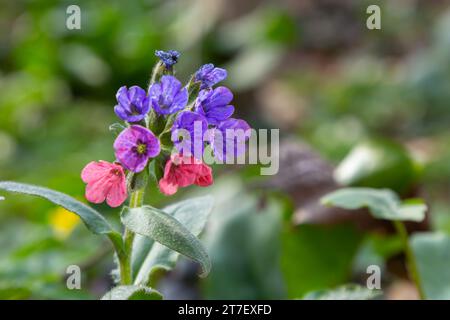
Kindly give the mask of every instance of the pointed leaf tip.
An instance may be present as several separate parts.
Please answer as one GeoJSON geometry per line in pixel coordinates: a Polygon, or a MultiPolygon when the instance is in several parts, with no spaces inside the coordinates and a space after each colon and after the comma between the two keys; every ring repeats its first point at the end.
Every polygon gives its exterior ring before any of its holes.
{"type": "Polygon", "coordinates": [[[28,184],[6,181],[0,181],[0,189],[11,192],[37,196],[48,200],[55,204],[56,204],[79,216],[88,229],[95,234],[103,234],[108,236],[111,240],[116,248],[120,250],[122,241],[119,233],[113,229],[106,219],[98,212],[87,205],[63,193],[43,187],[28,184]]]}

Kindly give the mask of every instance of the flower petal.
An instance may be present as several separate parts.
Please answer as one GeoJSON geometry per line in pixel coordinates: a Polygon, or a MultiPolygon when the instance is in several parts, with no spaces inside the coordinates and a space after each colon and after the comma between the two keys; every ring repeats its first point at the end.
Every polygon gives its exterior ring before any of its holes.
{"type": "Polygon", "coordinates": [[[123,86],[119,88],[116,94],[116,98],[120,105],[127,106],[131,103],[130,102],[128,95],[128,90],[126,86],[123,86]]]}
{"type": "Polygon", "coordinates": [[[88,183],[94,182],[101,179],[103,176],[107,175],[110,169],[107,162],[103,161],[97,162],[93,161],[89,163],[82,169],[81,176],[83,182],[88,183]]]}
{"type": "Polygon", "coordinates": [[[159,182],[159,188],[162,193],[166,195],[172,195],[176,193],[178,189],[178,186],[175,184],[171,184],[168,180],[164,179],[161,179],[159,182]]]}
{"type": "Polygon", "coordinates": [[[197,173],[197,177],[195,181],[195,184],[199,186],[205,187],[210,185],[214,183],[213,182],[212,169],[208,166],[207,165],[202,163],[203,164],[198,165],[199,169],[197,173]]]}
{"type": "Polygon", "coordinates": [[[121,205],[127,198],[127,190],[125,177],[123,176],[117,181],[112,185],[107,195],[106,200],[107,204],[111,207],[117,207],[121,205]]]}
{"type": "Polygon", "coordinates": [[[85,196],[88,201],[94,203],[100,203],[104,201],[108,192],[111,186],[111,183],[110,178],[107,174],[100,179],[90,183],[86,186],[85,196]]]}

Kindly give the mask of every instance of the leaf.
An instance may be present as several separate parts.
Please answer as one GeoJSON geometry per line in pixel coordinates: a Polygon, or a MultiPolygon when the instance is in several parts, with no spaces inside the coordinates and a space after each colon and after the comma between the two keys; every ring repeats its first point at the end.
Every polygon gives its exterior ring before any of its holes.
{"type": "Polygon", "coordinates": [[[338,183],[345,186],[354,186],[391,189],[401,193],[407,191],[411,186],[416,176],[415,168],[410,156],[403,146],[388,140],[380,139],[374,139],[358,144],[352,150],[339,165],[336,169],[334,173],[335,178],[338,183]]]}
{"type": "Polygon", "coordinates": [[[163,297],[160,292],[148,287],[143,286],[129,285],[125,285],[121,286],[117,286],[105,294],[100,300],[162,300],[163,297]]]}
{"type": "Polygon", "coordinates": [[[221,196],[221,201],[211,218],[211,227],[207,231],[204,238],[209,250],[214,268],[202,287],[206,298],[211,299],[285,299],[285,290],[280,268],[280,232],[282,221],[281,213],[282,205],[277,199],[268,198],[263,206],[255,195],[247,193],[240,184],[234,184],[229,190],[230,184],[223,184],[223,179],[220,184],[214,185],[215,191],[221,196]]]}
{"type": "MultiPolygon", "coordinates": [[[[165,246],[182,254],[200,263],[202,270],[201,276],[205,276],[209,273],[211,266],[209,257],[202,245],[195,235],[190,232],[188,228],[178,221],[177,219],[161,210],[148,206],[136,208],[125,208],[121,216],[122,223],[128,228],[134,232],[141,235],[146,236],[160,243],[165,246]]],[[[170,253],[164,250],[156,255],[166,261],[170,257],[170,253]]],[[[189,213],[195,217],[195,212],[191,211],[189,213]]]]}
{"type": "Polygon", "coordinates": [[[113,230],[111,226],[105,218],[92,208],[77,200],[63,193],[42,187],[14,182],[2,181],[0,184],[0,188],[7,191],[42,197],[78,215],[90,231],[96,234],[103,234],[108,236],[111,240],[116,248],[117,249],[122,249],[122,241],[121,236],[117,231],[113,230]]]}
{"type": "Polygon", "coordinates": [[[374,218],[389,220],[406,220],[420,222],[425,218],[425,213],[428,207],[419,199],[408,199],[402,203],[396,194],[390,190],[386,189],[356,188],[343,188],[328,194],[321,198],[321,203],[328,206],[334,206],[346,209],[351,209],[368,208],[374,218]]]}
{"type": "Polygon", "coordinates": [[[286,285],[287,292],[289,298],[298,298],[313,290],[318,290],[336,286],[349,281],[352,265],[360,244],[362,240],[362,236],[354,226],[345,224],[327,225],[318,225],[307,224],[294,228],[290,225],[285,225],[282,233],[281,262],[281,268],[286,285]]]}
{"type": "Polygon", "coordinates": [[[119,123],[114,123],[109,126],[109,131],[113,133],[114,136],[118,136],[125,128],[126,130],[126,126],[123,125],[119,123]]]}
{"type": "Polygon", "coordinates": [[[149,172],[150,176],[154,179],[157,184],[162,177],[163,177],[164,173],[164,168],[165,162],[167,157],[163,154],[160,154],[160,155],[152,160],[149,165],[149,172]]]}
{"type": "Polygon", "coordinates": [[[378,297],[382,294],[381,290],[373,290],[357,285],[353,284],[349,284],[334,289],[328,290],[321,290],[308,293],[303,299],[308,300],[370,300],[378,297]]]}
{"type": "Polygon", "coordinates": [[[31,291],[29,288],[19,287],[10,287],[4,288],[0,286],[0,299],[3,300],[24,300],[29,299],[31,295],[31,291]]]}
{"type": "Polygon", "coordinates": [[[443,233],[429,233],[417,233],[411,236],[411,244],[417,264],[421,283],[427,299],[446,300],[450,300],[450,236],[443,233]]]}
{"type": "MultiPolygon", "coordinates": [[[[153,282],[154,278],[159,272],[171,270],[175,265],[178,258],[179,254],[145,236],[136,235],[133,247],[132,256],[132,265],[133,275],[135,279],[135,284],[147,284],[153,282]]],[[[175,218],[195,236],[199,235],[203,229],[213,206],[213,199],[209,196],[205,196],[182,201],[169,206],[163,209],[163,211],[175,218]]]]}

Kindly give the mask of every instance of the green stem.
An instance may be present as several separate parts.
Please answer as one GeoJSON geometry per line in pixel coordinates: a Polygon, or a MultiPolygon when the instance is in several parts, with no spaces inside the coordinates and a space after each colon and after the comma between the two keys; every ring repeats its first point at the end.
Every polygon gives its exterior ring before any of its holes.
{"type": "MultiPolygon", "coordinates": [[[[133,245],[135,235],[132,231],[125,227],[124,236],[124,252],[121,258],[119,255],[120,266],[120,270],[121,284],[126,285],[132,284],[133,279],[132,278],[131,261],[131,257],[133,245]]],[[[142,206],[143,202],[144,194],[144,188],[132,192],[130,198],[130,208],[134,208],[142,206]]]]}
{"type": "Polygon", "coordinates": [[[407,268],[410,276],[411,280],[413,280],[417,288],[419,295],[422,300],[426,299],[422,286],[420,277],[415,257],[409,242],[408,235],[406,228],[403,222],[399,221],[393,221],[395,228],[401,239],[406,257],[407,268]]]}

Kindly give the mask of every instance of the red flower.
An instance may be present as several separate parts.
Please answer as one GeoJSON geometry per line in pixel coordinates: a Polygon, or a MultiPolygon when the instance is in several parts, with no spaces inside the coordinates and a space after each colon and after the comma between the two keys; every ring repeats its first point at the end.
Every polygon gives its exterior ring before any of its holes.
{"type": "Polygon", "coordinates": [[[122,166],[118,164],[101,161],[98,162],[92,161],[82,170],[81,177],[84,182],[87,183],[85,196],[87,200],[93,203],[100,203],[106,200],[107,204],[111,207],[116,207],[121,205],[126,200],[127,196],[126,178],[122,166]]]}
{"type": "Polygon", "coordinates": [[[185,187],[193,184],[204,187],[211,185],[213,182],[212,172],[211,168],[199,160],[195,159],[193,156],[189,157],[178,155],[172,155],[165,165],[164,176],[159,182],[159,187],[162,193],[169,195],[176,193],[179,187],[185,187]]]}

